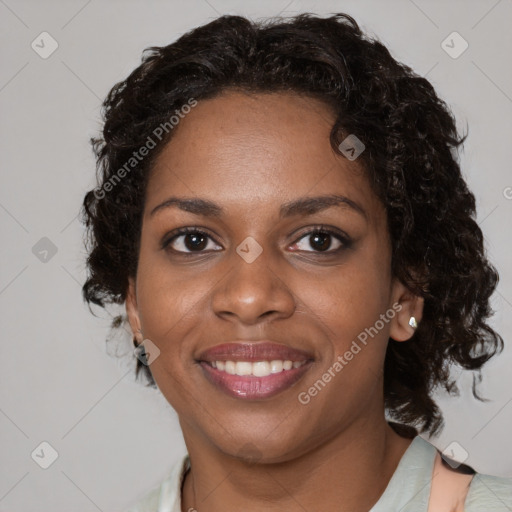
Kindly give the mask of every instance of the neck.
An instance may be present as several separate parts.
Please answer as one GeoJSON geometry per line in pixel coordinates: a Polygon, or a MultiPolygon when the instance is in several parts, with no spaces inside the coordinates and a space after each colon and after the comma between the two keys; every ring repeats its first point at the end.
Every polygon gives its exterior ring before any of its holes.
{"type": "Polygon", "coordinates": [[[332,510],[335,503],[336,510],[353,512],[368,511],[378,500],[384,491],[406,449],[412,440],[400,436],[390,427],[382,416],[380,422],[356,422],[321,445],[302,455],[285,462],[252,464],[216,451],[202,439],[190,436],[184,428],[184,434],[191,462],[191,469],[185,480],[183,488],[182,510],[195,509],[200,512],[215,512],[235,510],[243,510],[248,512],[265,510],[274,511],[332,510]]]}

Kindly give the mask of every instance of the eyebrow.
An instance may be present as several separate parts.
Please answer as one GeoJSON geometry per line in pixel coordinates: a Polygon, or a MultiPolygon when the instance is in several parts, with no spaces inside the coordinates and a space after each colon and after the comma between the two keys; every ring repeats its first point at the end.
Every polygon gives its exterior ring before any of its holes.
{"type": "MultiPolygon", "coordinates": [[[[367,218],[366,211],[357,203],[351,199],[341,195],[333,194],[329,195],[310,197],[304,197],[285,203],[281,206],[279,215],[281,219],[297,215],[311,215],[334,206],[349,208],[367,218]]],[[[182,210],[201,216],[215,217],[219,219],[225,212],[224,208],[209,200],[197,198],[188,198],[170,197],[152,209],[149,216],[152,216],[162,210],[171,207],[176,207],[182,210]]]]}

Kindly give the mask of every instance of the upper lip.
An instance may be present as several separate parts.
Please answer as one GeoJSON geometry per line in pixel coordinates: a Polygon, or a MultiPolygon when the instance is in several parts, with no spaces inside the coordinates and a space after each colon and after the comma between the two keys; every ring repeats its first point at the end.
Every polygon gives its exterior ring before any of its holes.
{"type": "Polygon", "coordinates": [[[262,340],[256,342],[236,341],[220,344],[205,350],[200,355],[198,360],[207,362],[218,361],[250,361],[248,362],[279,360],[304,361],[313,359],[312,355],[302,350],[285,345],[266,340],[262,340]]]}

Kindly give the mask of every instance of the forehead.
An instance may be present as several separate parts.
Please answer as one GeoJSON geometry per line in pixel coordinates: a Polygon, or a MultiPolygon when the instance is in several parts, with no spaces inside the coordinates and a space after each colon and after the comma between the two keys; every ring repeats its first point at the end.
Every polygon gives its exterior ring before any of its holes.
{"type": "Polygon", "coordinates": [[[170,195],[207,198],[221,204],[246,211],[264,206],[278,205],[299,196],[339,193],[365,205],[365,209],[379,208],[378,202],[371,190],[364,169],[355,161],[351,162],[332,150],[329,138],[335,118],[330,108],[319,100],[290,93],[247,93],[230,91],[211,99],[203,100],[179,121],[171,140],[162,151],[156,161],[148,184],[146,210],[150,209],[170,195]]]}

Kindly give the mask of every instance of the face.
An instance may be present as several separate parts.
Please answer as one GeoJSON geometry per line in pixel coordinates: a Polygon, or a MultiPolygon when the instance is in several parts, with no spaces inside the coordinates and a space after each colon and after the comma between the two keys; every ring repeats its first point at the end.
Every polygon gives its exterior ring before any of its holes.
{"type": "Polygon", "coordinates": [[[126,308],[134,333],[138,328],[161,352],[149,366],[158,386],[179,416],[185,439],[196,439],[213,450],[243,457],[245,448],[252,445],[265,460],[287,460],[300,455],[352,425],[383,417],[382,375],[388,337],[403,342],[413,334],[407,322],[412,313],[419,319],[418,303],[391,274],[391,249],[384,207],[372,191],[362,166],[332,151],[328,137],[335,118],[327,106],[317,100],[287,93],[253,94],[227,92],[216,98],[202,101],[179,123],[174,135],[157,159],[148,183],[142,229],[137,277],[130,281],[126,308]]]}

